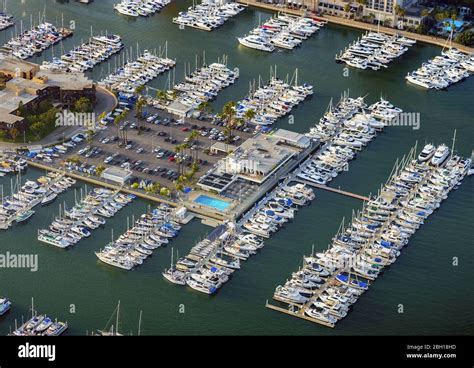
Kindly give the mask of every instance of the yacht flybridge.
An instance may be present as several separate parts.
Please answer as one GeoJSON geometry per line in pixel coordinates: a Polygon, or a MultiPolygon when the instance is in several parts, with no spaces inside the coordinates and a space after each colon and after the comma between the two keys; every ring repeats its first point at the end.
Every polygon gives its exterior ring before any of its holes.
{"type": "Polygon", "coordinates": [[[237,15],[245,9],[244,5],[231,2],[218,1],[214,2],[210,1],[204,1],[200,4],[194,5],[188,8],[188,11],[180,12],[179,11],[178,16],[173,18],[173,22],[183,27],[191,27],[207,31],[211,31],[221,26],[229,19],[237,15]]]}
{"type": "Polygon", "coordinates": [[[439,90],[444,89],[469,77],[474,71],[474,55],[464,53],[454,48],[450,48],[450,49],[443,51],[441,56],[437,56],[425,63],[423,63],[421,67],[414,71],[407,74],[406,80],[412,84],[428,89],[434,89],[439,90]]]}
{"type": "Polygon", "coordinates": [[[285,14],[278,14],[278,16],[273,18],[251,31],[249,35],[238,38],[239,43],[246,47],[268,52],[273,52],[276,48],[287,49],[291,50],[300,45],[306,39],[319,30],[325,23],[304,17],[297,17],[285,14]]]}
{"type": "Polygon", "coordinates": [[[342,62],[354,68],[363,69],[379,70],[381,67],[386,68],[388,63],[404,54],[410,46],[414,45],[416,41],[405,37],[401,37],[396,35],[392,36],[376,32],[368,32],[359,39],[353,43],[336,57],[336,62],[342,62]]]}

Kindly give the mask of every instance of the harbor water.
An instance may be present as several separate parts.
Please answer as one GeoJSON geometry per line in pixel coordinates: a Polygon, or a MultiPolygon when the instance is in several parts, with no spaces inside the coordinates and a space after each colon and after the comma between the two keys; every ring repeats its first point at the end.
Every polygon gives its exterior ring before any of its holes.
{"type": "MultiPolygon", "coordinates": [[[[271,298],[276,286],[282,283],[301,263],[304,254],[325,249],[336,232],[343,217],[349,221],[353,210],[361,208],[361,201],[330,192],[316,191],[316,199],[267,242],[259,254],[243,264],[240,271],[213,297],[170,284],[160,274],[169,265],[172,247],[182,255],[213,229],[195,220],[184,226],[179,236],[165,248],[158,249],[143,265],[130,272],[115,269],[100,262],[93,253],[111,241],[112,229],[116,238],[126,230],[127,219],[145,212],[152,203],[137,199],[85,239],[66,251],[36,241],[37,230],[48,226],[64,201],[72,207],[75,194],[72,188],[47,207],[35,207],[36,214],[27,222],[0,233],[0,254],[38,254],[38,272],[9,268],[0,270],[0,295],[8,296],[13,302],[12,310],[0,319],[0,334],[6,334],[27,314],[33,297],[37,311],[70,323],[68,334],[83,334],[105,326],[117,304],[121,300],[120,331],[137,334],[139,314],[143,310],[142,334],[268,334],[339,335],[473,334],[474,318],[471,312],[474,301],[474,254],[472,228],[474,213],[474,189],[472,179],[467,177],[412,238],[396,263],[387,269],[358,301],[350,314],[333,330],[265,309],[265,301],[271,298]]],[[[260,76],[264,82],[270,76],[270,66],[277,66],[277,76],[291,78],[298,67],[298,82],[314,84],[315,95],[294,109],[293,120],[284,117],[276,126],[300,132],[306,132],[324,113],[331,99],[336,103],[343,92],[349,90],[352,97],[365,96],[368,102],[375,102],[381,95],[395,105],[420,117],[419,126],[389,126],[330,185],[362,195],[373,194],[388,177],[396,159],[402,157],[417,141],[419,149],[425,142],[452,144],[453,132],[457,131],[455,152],[470,157],[474,139],[474,77],[443,91],[429,91],[407,84],[403,76],[442,51],[439,47],[418,43],[386,69],[378,71],[353,70],[334,62],[334,56],[359,37],[362,31],[329,24],[293,51],[277,51],[271,54],[240,47],[236,38],[247,33],[272,14],[249,8],[212,33],[191,29],[180,30],[170,19],[191,5],[191,1],[174,1],[154,17],[133,19],[118,15],[113,9],[114,0],[103,0],[84,5],[72,1],[22,0],[8,3],[8,10],[17,20],[17,31],[30,25],[30,13],[35,23],[45,8],[48,21],[56,24],[75,25],[75,35],[30,61],[40,62],[74,48],[93,33],[107,32],[121,35],[126,46],[135,50],[156,49],[167,41],[169,57],[177,58],[176,83],[183,78],[186,62],[192,68],[204,58],[208,64],[225,54],[230,68],[239,67],[240,77],[236,84],[222,91],[212,106],[218,111],[226,101],[242,99],[248,92],[250,82],[260,76]]],[[[89,76],[97,80],[106,76],[119,61],[117,57],[93,69],[89,76]]],[[[169,72],[149,84],[162,90],[167,87],[169,72]]],[[[5,194],[10,194],[11,177],[2,177],[0,181],[5,194]]],[[[0,33],[0,44],[5,43],[16,29],[11,28],[0,33]]],[[[30,168],[23,179],[37,178],[44,172],[30,168]]],[[[85,184],[77,182],[76,196],[85,184]]]]}

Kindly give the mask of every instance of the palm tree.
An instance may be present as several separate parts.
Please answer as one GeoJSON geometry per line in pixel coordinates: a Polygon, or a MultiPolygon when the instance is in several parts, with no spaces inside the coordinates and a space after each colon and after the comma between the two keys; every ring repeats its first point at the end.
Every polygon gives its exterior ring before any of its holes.
{"type": "Polygon", "coordinates": [[[142,133],[141,132],[141,121],[143,118],[143,107],[146,106],[147,103],[145,98],[141,97],[140,97],[136,104],[135,109],[136,107],[136,114],[138,129],[138,134],[142,133]]]}
{"type": "Polygon", "coordinates": [[[162,90],[157,90],[156,94],[156,98],[160,101],[158,102],[164,102],[166,99],[166,92],[162,90]]]}
{"type": "Polygon", "coordinates": [[[89,146],[92,146],[93,140],[94,130],[90,129],[89,128],[86,132],[86,140],[89,146]]]}
{"type": "MultiPolygon", "coordinates": [[[[195,145],[199,145],[199,139],[200,135],[198,131],[194,130],[193,129],[191,133],[189,136],[189,141],[195,143],[197,144],[195,145]]],[[[197,161],[198,157],[198,150],[192,150],[196,152],[196,156],[193,160],[193,161],[197,161]]]]}
{"type": "Polygon", "coordinates": [[[244,114],[244,119],[246,123],[250,123],[254,118],[256,115],[256,114],[255,110],[251,109],[248,109],[244,114]]]}
{"type": "Polygon", "coordinates": [[[198,106],[198,111],[202,113],[208,113],[212,111],[212,107],[210,103],[207,101],[202,101],[198,106]]]}
{"type": "Polygon", "coordinates": [[[403,17],[402,18],[406,15],[406,10],[402,7],[399,5],[395,5],[394,10],[395,10],[395,14],[399,17],[403,17]]]}
{"type": "MultiPolygon", "coordinates": [[[[120,137],[120,125],[121,121],[123,121],[125,117],[125,115],[126,114],[122,113],[120,114],[114,118],[114,125],[116,126],[117,132],[117,137],[120,137]]],[[[119,140],[117,140],[117,141],[119,145],[119,140]]]]}

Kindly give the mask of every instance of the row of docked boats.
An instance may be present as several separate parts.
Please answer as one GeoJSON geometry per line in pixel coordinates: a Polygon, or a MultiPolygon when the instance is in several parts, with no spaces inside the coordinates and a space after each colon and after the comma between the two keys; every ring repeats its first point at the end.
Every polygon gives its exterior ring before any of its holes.
{"type": "Polygon", "coordinates": [[[293,108],[308,98],[313,95],[313,86],[306,83],[299,85],[295,82],[295,84],[291,85],[276,77],[272,77],[268,83],[258,88],[247,97],[237,103],[235,107],[236,111],[236,117],[257,126],[265,126],[272,125],[276,120],[289,114],[293,108]],[[253,116],[250,120],[246,118],[246,114],[250,109],[254,112],[253,116]]]}
{"type": "Polygon", "coordinates": [[[358,69],[365,69],[378,70],[382,67],[386,68],[388,63],[404,54],[408,48],[416,43],[416,40],[397,35],[389,35],[377,32],[366,32],[361,38],[354,42],[346,49],[336,56],[336,62],[341,62],[358,69]]]}
{"type": "Polygon", "coordinates": [[[176,265],[171,258],[171,266],[163,272],[163,277],[170,282],[182,286],[186,285],[192,289],[210,295],[215,294],[230,278],[234,271],[240,269],[240,262],[246,260],[264,246],[262,239],[256,235],[239,231],[232,222],[221,226],[224,230],[217,236],[213,237],[212,234],[207,238],[199,242],[194,246],[186,257],[178,258],[176,265]]]}
{"type": "Polygon", "coordinates": [[[100,82],[100,84],[114,91],[126,93],[134,93],[137,88],[144,85],[160,75],[174,67],[176,63],[175,61],[166,57],[160,57],[146,50],[134,60],[130,60],[120,67],[114,72],[100,82]]]}
{"type": "Polygon", "coordinates": [[[160,10],[171,2],[171,0],[122,0],[121,2],[114,5],[114,9],[119,13],[123,15],[134,17],[144,16],[145,17],[153,15],[160,11],[160,10]]]}
{"type": "Polygon", "coordinates": [[[208,66],[204,66],[185,76],[185,80],[182,82],[174,86],[175,96],[176,94],[175,101],[190,108],[197,108],[201,103],[215,99],[220,91],[234,83],[238,79],[239,75],[238,69],[232,70],[222,63],[214,62],[208,66]]]}
{"type": "Polygon", "coordinates": [[[134,195],[127,195],[104,188],[94,188],[91,192],[86,194],[82,200],[70,209],[64,209],[64,214],[60,213],[49,226],[48,229],[44,229],[38,230],[38,241],[61,248],[66,248],[75,244],[82,239],[90,236],[92,231],[105,224],[107,218],[111,218],[121,209],[128,204],[134,199],[134,195]]]}
{"type": "Polygon", "coordinates": [[[35,315],[19,327],[14,330],[10,335],[13,336],[58,336],[62,334],[67,330],[68,326],[68,322],[62,322],[57,320],[54,320],[46,315],[42,314],[43,315],[35,315]]]}
{"type": "Polygon", "coordinates": [[[302,42],[318,31],[325,23],[304,17],[297,17],[281,13],[271,18],[263,24],[254,29],[248,35],[238,38],[239,43],[245,47],[268,52],[273,52],[276,48],[287,49],[291,50],[302,44],[302,42]]]}
{"type": "Polygon", "coordinates": [[[43,61],[42,67],[50,70],[68,72],[84,72],[90,70],[97,65],[105,61],[118,52],[124,47],[120,35],[107,34],[106,35],[92,36],[89,41],[81,45],[66,53],[59,58],[54,57],[52,61],[43,61]]]}
{"type": "Polygon", "coordinates": [[[471,161],[454,155],[449,158],[449,149],[444,145],[435,146],[431,144],[425,146],[417,158],[413,149],[407,159],[393,174],[376,197],[366,202],[361,212],[357,214],[347,228],[343,227],[334,238],[328,250],[306,257],[303,269],[294,274],[290,281],[276,288],[274,298],[302,309],[307,316],[323,324],[333,326],[336,322],[345,317],[356,300],[382,272],[387,267],[394,263],[400,254],[401,249],[408,244],[409,239],[433,212],[440,207],[441,202],[447,198],[450,191],[458,187],[470,168],[471,161]]]}
{"type": "Polygon", "coordinates": [[[359,151],[365,148],[376,136],[380,132],[403,111],[382,98],[368,108],[362,97],[354,99],[345,96],[335,108],[330,107],[328,112],[323,116],[315,127],[311,128],[307,136],[324,143],[321,149],[299,168],[296,173],[297,178],[316,184],[325,185],[338,176],[341,171],[348,171],[349,161],[354,159],[359,151]]]}
{"type": "Polygon", "coordinates": [[[0,31],[4,30],[14,25],[15,24],[14,17],[10,14],[5,13],[7,12],[1,11],[0,11],[0,31]]]}
{"type": "Polygon", "coordinates": [[[251,233],[262,237],[269,238],[275,232],[281,228],[284,224],[293,219],[299,207],[309,204],[315,199],[315,195],[312,189],[301,183],[296,183],[292,185],[286,184],[280,185],[276,188],[260,202],[256,208],[251,210],[249,213],[243,216],[242,227],[251,233]]]}
{"type": "Polygon", "coordinates": [[[72,30],[64,28],[57,28],[52,24],[47,22],[43,22],[29,30],[26,31],[8,41],[3,47],[3,50],[12,55],[23,60],[39,54],[53,45],[72,35],[72,30]]]}
{"type": "Polygon", "coordinates": [[[467,78],[474,72],[474,54],[467,54],[454,48],[441,51],[443,55],[437,56],[425,63],[423,63],[421,67],[414,71],[407,73],[406,80],[412,84],[428,89],[442,90],[467,78]]]}
{"type": "Polygon", "coordinates": [[[12,174],[22,172],[26,170],[28,166],[26,160],[22,158],[17,156],[13,156],[8,154],[9,155],[0,155],[0,178],[8,174],[12,174]]]}
{"type": "Polygon", "coordinates": [[[229,19],[237,15],[245,9],[244,5],[233,2],[225,2],[221,0],[219,1],[204,1],[200,4],[189,7],[187,11],[179,12],[177,17],[174,17],[172,22],[184,27],[191,27],[207,31],[211,31],[221,26],[229,19]]]}
{"type": "Polygon", "coordinates": [[[37,181],[28,180],[21,186],[20,181],[20,177],[17,181],[16,186],[18,190],[10,196],[3,198],[0,207],[0,229],[4,230],[7,229],[15,223],[23,223],[30,219],[36,212],[32,209],[39,204],[44,206],[54,201],[59,194],[65,191],[71,186],[75,184],[75,180],[64,176],[60,174],[50,172],[47,176],[40,177],[37,181]]]}
{"type": "Polygon", "coordinates": [[[171,208],[162,206],[149,213],[144,214],[135,222],[133,227],[129,229],[116,240],[111,242],[102,249],[95,253],[99,260],[109,265],[123,269],[130,270],[137,266],[142,264],[144,260],[152,255],[154,250],[169,243],[172,238],[178,236],[181,226],[171,218],[171,208]]]}

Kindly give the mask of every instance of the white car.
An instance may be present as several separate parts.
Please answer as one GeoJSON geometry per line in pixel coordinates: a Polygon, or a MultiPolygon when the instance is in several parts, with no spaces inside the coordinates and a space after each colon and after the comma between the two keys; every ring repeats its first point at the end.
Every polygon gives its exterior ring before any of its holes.
{"type": "Polygon", "coordinates": [[[108,157],[104,159],[104,163],[106,163],[106,164],[112,161],[113,157],[112,156],[108,156],[108,157]]]}

